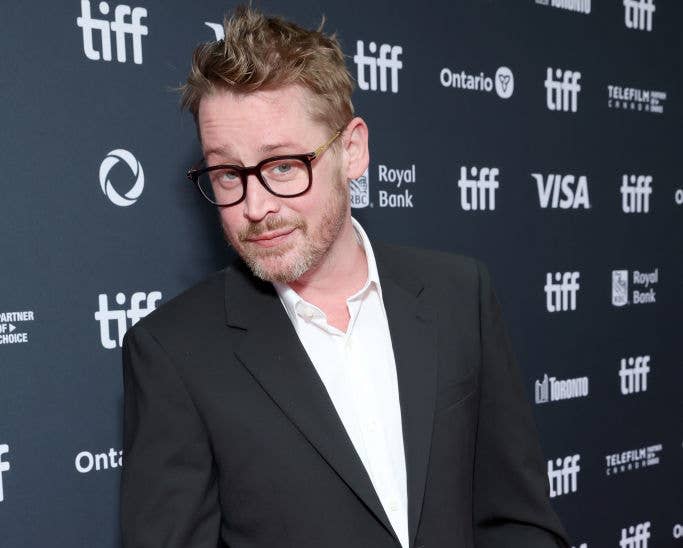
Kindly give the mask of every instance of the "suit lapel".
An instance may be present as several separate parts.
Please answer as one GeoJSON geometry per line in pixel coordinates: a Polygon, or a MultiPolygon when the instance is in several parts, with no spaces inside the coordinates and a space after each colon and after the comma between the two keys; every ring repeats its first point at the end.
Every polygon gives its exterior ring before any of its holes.
{"type": "Polygon", "coordinates": [[[395,538],[395,534],[375,492],[370,479],[329,397],[325,387],[305,351],[272,285],[257,281],[240,266],[236,265],[226,270],[226,318],[228,326],[244,330],[241,343],[235,350],[236,356],[275,403],[365,505],[395,538]]]}
{"type": "Polygon", "coordinates": [[[381,245],[375,245],[375,253],[389,326],[396,365],[402,421],[407,479],[408,513],[410,547],[414,544],[423,502],[432,431],[437,377],[437,345],[434,312],[427,306],[422,298],[424,290],[422,282],[405,274],[404,270],[408,265],[392,265],[391,253],[381,245]]]}

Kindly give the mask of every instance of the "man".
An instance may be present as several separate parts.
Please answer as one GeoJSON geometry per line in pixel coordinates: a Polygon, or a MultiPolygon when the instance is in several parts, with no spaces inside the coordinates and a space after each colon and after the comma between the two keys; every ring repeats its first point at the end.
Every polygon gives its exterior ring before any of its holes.
{"type": "Polygon", "coordinates": [[[480,263],[463,257],[371,243],[363,229],[350,215],[348,181],[360,176],[368,166],[368,127],[351,106],[352,81],[336,38],[240,7],[225,25],[225,40],[197,48],[182,101],[194,113],[205,158],[189,175],[209,201],[216,203],[225,237],[243,259],[161,306],[127,333],[124,342],[124,463],[121,501],[123,544],[127,548],[289,547],[293,548],[566,547],[566,535],[550,506],[540,447],[488,273],[480,263]]]}

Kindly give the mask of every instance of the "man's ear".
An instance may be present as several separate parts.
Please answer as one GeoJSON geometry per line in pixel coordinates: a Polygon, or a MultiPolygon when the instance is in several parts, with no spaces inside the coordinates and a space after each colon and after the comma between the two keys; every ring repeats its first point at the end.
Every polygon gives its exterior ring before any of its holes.
{"type": "Polygon", "coordinates": [[[359,117],[354,117],[348,124],[342,135],[342,144],[345,163],[345,171],[346,179],[355,179],[361,176],[365,171],[369,165],[368,128],[363,119],[359,117]]]}

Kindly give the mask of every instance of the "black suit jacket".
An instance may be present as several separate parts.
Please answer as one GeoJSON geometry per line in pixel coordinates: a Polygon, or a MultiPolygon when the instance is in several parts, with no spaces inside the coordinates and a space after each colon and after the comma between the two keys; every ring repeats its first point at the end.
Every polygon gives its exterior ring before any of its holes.
{"type": "MultiPolygon", "coordinates": [[[[124,410],[124,462],[121,487],[122,534],[124,548],[401,548],[360,460],[272,285],[257,280],[238,262],[159,307],[126,333],[123,346],[124,410]]],[[[453,255],[374,244],[396,362],[406,459],[410,548],[566,548],[566,535],[549,503],[545,468],[533,420],[487,270],[475,260],[453,255]]]]}

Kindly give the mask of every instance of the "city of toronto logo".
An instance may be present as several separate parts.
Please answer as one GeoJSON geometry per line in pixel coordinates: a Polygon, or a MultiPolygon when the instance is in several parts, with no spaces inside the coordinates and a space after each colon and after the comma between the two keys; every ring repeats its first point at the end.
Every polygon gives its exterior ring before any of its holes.
{"type": "Polygon", "coordinates": [[[144,187],[144,174],[142,166],[133,155],[129,151],[122,149],[115,149],[108,153],[100,165],[99,174],[99,180],[102,191],[109,200],[116,205],[124,207],[134,204],[140,196],[144,187]],[[126,192],[122,195],[117,191],[110,179],[110,174],[113,168],[121,161],[125,163],[132,173],[135,180],[133,186],[126,192]]]}

